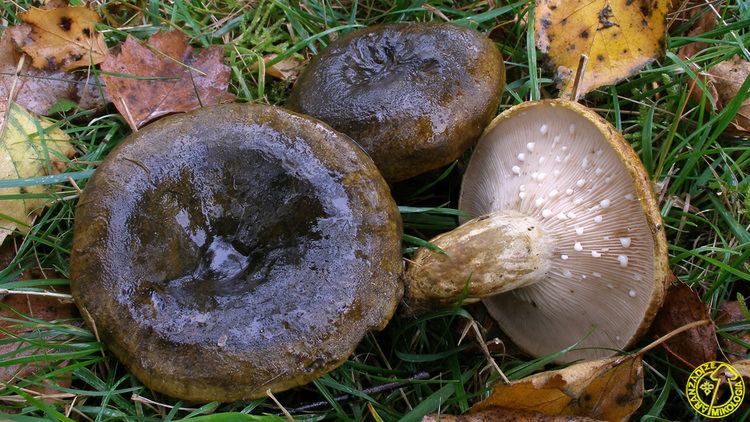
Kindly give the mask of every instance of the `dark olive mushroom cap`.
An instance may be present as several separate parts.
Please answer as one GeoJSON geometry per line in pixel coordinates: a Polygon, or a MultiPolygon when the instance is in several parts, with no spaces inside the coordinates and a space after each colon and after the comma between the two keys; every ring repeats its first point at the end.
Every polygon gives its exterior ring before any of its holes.
{"type": "Polygon", "coordinates": [[[146,386],[174,397],[195,401],[230,401],[261,397],[267,389],[278,391],[306,383],[342,364],[368,330],[384,328],[402,297],[400,240],[401,220],[387,185],[370,159],[352,140],[313,119],[275,107],[230,104],[166,118],[133,134],[106,159],[89,182],[77,207],[71,263],[72,294],[91,328],[146,386]]]}
{"type": "Polygon", "coordinates": [[[455,160],[477,139],[496,112],[504,84],[505,74],[502,57],[491,41],[479,32],[450,24],[409,23],[375,26],[354,32],[335,41],[321,54],[313,58],[294,86],[288,104],[290,108],[323,120],[336,129],[349,135],[369,153],[388,182],[395,182],[438,168],[455,160]]]}

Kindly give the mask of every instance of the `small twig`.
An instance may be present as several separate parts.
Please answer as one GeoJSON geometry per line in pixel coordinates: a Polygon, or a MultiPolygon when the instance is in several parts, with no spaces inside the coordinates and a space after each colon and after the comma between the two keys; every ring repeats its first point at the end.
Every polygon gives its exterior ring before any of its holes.
{"type": "MultiPolygon", "coordinates": [[[[377,385],[361,391],[363,393],[368,395],[386,392],[395,389],[402,387],[405,384],[401,382],[393,382],[379,385],[377,385]]],[[[330,406],[330,402],[326,401],[319,401],[317,402],[309,403],[293,409],[292,408],[291,413],[299,413],[318,409],[330,406]]],[[[429,373],[422,371],[407,379],[410,381],[417,380],[426,379],[430,377],[429,373]]],[[[355,398],[354,396],[345,394],[334,397],[334,400],[338,403],[346,401],[355,398]]]]}
{"type": "Polygon", "coordinates": [[[22,295],[37,296],[52,297],[57,298],[63,300],[67,302],[72,302],[72,295],[68,294],[51,292],[41,291],[43,292],[29,291],[24,291],[12,290],[4,289],[0,288],[0,296],[11,295],[22,295]]]}
{"type": "MultiPolygon", "coordinates": [[[[137,402],[144,403],[142,404],[152,405],[169,409],[173,409],[175,406],[170,405],[152,400],[142,396],[136,393],[132,393],[131,398],[132,401],[137,402]]],[[[197,408],[179,407],[178,410],[188,411],[192,411],[197,410],[197,408]]]]}
{"type": "Polygon", "coordinates": [[[588,56],[585,54],[581,54],[576,72],[570,100],[576,102],[578,101],[579,95],[579,88],[584,76],[588,60],[588,56]]]}
{"type": "Polygon", "coordinates": [[[286,408],[278,401],[269,388],[269,389],[266,390],[266,394],[277,406],[281,411],[285,417],[289,422],[295,422],[294,418],[292,416],[286,408]]]}
{"type": "Polygon", "coordinates": [[[25,63],[25,55],[22,55],[18,62],[14,78],[10,89],[8,95],[8,104],[3,116],[0,120],[0,139],[3,138],[8,118],[9,117],[16,93],[16,89],[19,78],[20,73],[25,63]]]}
{"type": "Polygon", "coordinates": [[[420,7],[434,14],[443,20],[447,22],[451,21],[450,20],[444,13],[435,7],[431,5],[427,4],[424,4],[420,7]]]}
{"type": "Polygon", "coordinates": [[[78,193],[79,195],[82,194],[82,190],[72,177],[68,176],[67,179],[68,181],[78,193]]]}
{"type": "MultiPolygon", "coordinates": [[[[56,393],[54,394],[36,394],[32,396],[34,399],[38,399],[42,400],[47,399],[61,400],[62,399],[74,398],[77,396],[75,394],[67,393],[56,393]]],[[[0,401],[13,402],[26,402],[29,400],[27,398],[19,395],[12,395],[10,396],[6,396],[0,397],[0,401]]]]}
{"type": "Polygon", "coordinates": [[[505,384],[510,384],[509,380],[491,355],[486,343],[479,330],[478,325],[476,321],[472,320],[469,325],[472,327],[477,340],[484,355],[487,360],[499,374],[505,384]]]}
{"type": "MultiPolygon", "coordinates": [[[[374,335],[371,333],[369,333],[371,339],[377,350],[380,357],[386,366],[388,370],[392,370],[392,367],[374,335]]],[[[399,388],[399,392],[408,408],[412,410],[413,408],[409,401],[407,395],[406,397],[405,391],[401,388],[399,388]]]]}
{"type": "Polygon", "coordinates": [[[125,110],[127,115],[126,118],[128,119],[129,123],[133,129],[134,132],[138,132],[138,126],[134,119],[124,98],[120,98],[120,100],[125,110]]]}
{"type": "Polygon", "coordinates": [[[77,394],[76,396],[75,394],[71,402],[65,406],[65,416],[69,418],[72,411],[78,398],[77,394]]]}
{"type": "Polygon", "coordinates": [[[626,355],[617,360],[615,364],[618,364],[627,359],[633,356],[642,355],[652,350],[663,343],[676,336],[684,332],[696,327],[707,324],[712,323],[712,320],[708,319],[703,320],[695,321],[682,326],[661,337],[643,348],[639,351],[634,354],[626,355]]]}

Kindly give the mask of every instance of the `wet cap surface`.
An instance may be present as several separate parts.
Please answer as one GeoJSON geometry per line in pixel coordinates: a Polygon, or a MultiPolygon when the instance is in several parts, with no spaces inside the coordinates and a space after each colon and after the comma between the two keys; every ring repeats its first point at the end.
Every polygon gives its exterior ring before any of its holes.
{"type": "Polygon", "coordinates": [[[314,120],[279,108],[234,104],[166,118],[132,135],[106,159],[87,185],[77,209],[71,272],[73,298],[111,350],[150,388],[181,399],[230,401],[262,396],[267,388],[277,391],[305,383],[342,364],[367,331],[384,327],[401,297],[400,218],[387,186],[370,159],[347,137],[314,120]]]}
{"type": "Polygon", "coordinates": [[[499,51],[489,39],[477,31],[445,23],[405,23],[373,26],[353,32],[335,41],[324,51],[313,58],[294,86],[288,102],[290,108],[320,119],[350,136],[369,153],[388,182],[400,181],[447,164],[458,158],[479,136],[495,114],[505,80],[504,64],[499,51]]]}

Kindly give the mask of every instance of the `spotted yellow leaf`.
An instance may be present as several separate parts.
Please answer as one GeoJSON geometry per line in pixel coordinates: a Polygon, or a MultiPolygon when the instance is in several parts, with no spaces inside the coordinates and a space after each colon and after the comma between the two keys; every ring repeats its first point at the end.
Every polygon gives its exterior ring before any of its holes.
{"type": "Polygon", "coordinates": [[[537,44],[540,50],[547,55],[556,72],[556,77],[561,86],[561,95],[571,95],[576,70],[582,53],[590,58],[577,93],[582,95],[601,86],[613,84],[636,73],[652,60],[664,53],[667,11],[671,0],[537,0],[535,15],[535,27],[537,35],[537,44]]]}
{"type": "MultiPolygon", "coordinates": [[[[11,103],[5,115],[5,121],[0,134],[0,181],[31,178],[58,173],[66,167],[67,157],[71,157],[76,152],[69,142],[69,136],[58,128],[53,127],[51,122],[36,117],[15,103],[11,103]]],[[[32,186],[9,187],[0,187],[0,243],[15,230],[26,234],[35,217],[50,200],[44,194],[51,192],[50,185],[30,185],[32,186]],[[11,197],[15,195],[22,197],[11,197]]]]}
{"type": "Polygon", "coordinates": [[[32,58],[32,65],[38,69],[54,70],[61,68],[66,71],[81,67],[85,67],[101,63],[107,54],[107,48],[102,34],[96,31],[95,24],[101,20],[97,13],[83,6],[48,9],[33,8],[19,15],[25,24],[8,28],[13,39],[20,48],[32,58]]]}

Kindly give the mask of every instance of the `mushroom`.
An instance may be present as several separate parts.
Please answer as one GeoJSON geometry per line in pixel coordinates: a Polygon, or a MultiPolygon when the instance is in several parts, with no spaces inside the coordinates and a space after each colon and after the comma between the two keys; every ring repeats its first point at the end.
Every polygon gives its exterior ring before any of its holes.
{"type": "Polygon", "coordinates": [[[502,58],[494,44],[482,34],[470,29],[449,24],[421,23],[407,23],[375,26],[356,31],[333,42],[326,51],[312,59],[294,86],[287,105],[291,108],[329,123],[334,128],[349,135],[369,153],[388,182],[397,182],[440,167],[457,159],[479,136],[495,114],[504,85],[504,66],[502,58]]]}
{"type": "Polygon", "coordinates": [[[420,249],[407,273],[408,294],[415,306],[455,302],[463,293],[469,302],[482,299],[491,315],[514,342],[534,356],[548,355],[575,344],[579,347],[563,356],[560,361],[601,358],[626,347],[647,329],[662,301],[668,271],[666,237],[647,173],[632,148],[613,127],[594,112],[572,101],[548,100],[521,104],[499,115],[485,131],[472,156],[463,179],[459,208],[476,218],[430,241],[444,253],[420,249]]]}
{"type": "Polygon", "coordinates": [[[75,300],[90,327],[147,387],[177,398],[194,401],[231,401],[261,397],[268,389],[279,391],[305,383],[341,365],[368,331],[384,328],[402,297],[401,220],[388,187],[367,155],[353,141],[314,119],[271,106],[229,104],[165,118],[133,134],[105,159],[87,185],[76,210],[71,266],[71,288],[75,300]]]}

